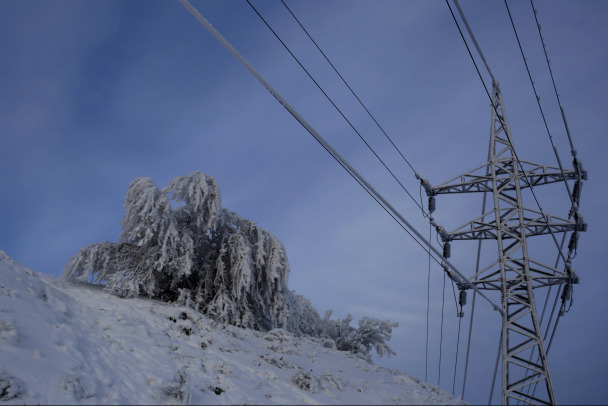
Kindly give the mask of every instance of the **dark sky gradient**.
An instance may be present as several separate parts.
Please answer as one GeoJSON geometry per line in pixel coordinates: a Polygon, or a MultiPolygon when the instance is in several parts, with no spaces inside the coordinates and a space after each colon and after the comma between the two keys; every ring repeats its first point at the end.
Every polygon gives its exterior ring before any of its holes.
{"type": "MultiPolygon", "coordinates": [[[[418,245],[372,200],[257,81],[176,1],[1,1],[0,6],[0,180],[3,189],[0,214],[0,249],[37,271],[58,275],[66,261],[86,244],[119,238],[123,196],[134,177],[148,176],[161,188],[172,178],[198,171],[217,177],[225,207],[257,222],[284,242],[292,269],[289,286],[310,299],[320,313],[333,308],[335,317],[371,316],[400,322],[391,342],[398,356],[376,362],[424,378],[428,258],[418,245]]],[[[287,3],[421,175],[436,185],[486,162],[490,126],[490,103],[444,1],[288,1],[287,3]]],[[[536,5],[560,95],[578,153],[589,173],[580,207],[590,230],[582,236],[574,265],[582,281],[575,289],[573,309],[562,319],[548,359],[559,403],[607,403],[605,381],[608,358],[606,347],[607,274],[605,265],[607,184],[602,167],[608,151],[605,130],[608,59],[608,3],[604,1],[537,1],[536,5]]],[[[201,12],[301,114],[424,234],[429,226],[414,203],[392,179],[244,1],[192,1],[201,12]]],[[[555,166],[556,163],[503,2],[471,1],[460,3],[500,84],[519,158],[555,166]]],[[[279,2],[255,0],[254,4],[416,198],[420,195],[418,181],[279,2]]],[[[570,150],[553,91],[529,1],[509,2],[510,6],[561,160],[570,168],[570,150]]],[[[478,300],[465,400],[486,404],[497,349],[500,318],[486,303],[478,300]]],[[[450,231],[480,214],[482,196],[440,196],[435,218],[450,231]]],[[[431,271],[431,318],[428,381],[437,384],[442,272],[435,263],[431,271]]],[[[452,390],[457,325],[451,287],[447,288],[441,387],[452,390]]],[[[537,190],[544,211],[566,218],[569,206],[563,183],[537,190]]],[[[475,244],[453,243],[453,262],[467,275],[473,274],[475,244]]],[[[549,264],[555,261],[555,246],[541,241],[532,243],[534,257],[549,264]]],[[[461,393],[465,347],[460,346],[456,395],[461,393]]],[[[471,304],[465,308],[461,344],[465,343],[471,304]]],[[[497,248],[487,242],[482,256],[490,262],[497,248]]]]}

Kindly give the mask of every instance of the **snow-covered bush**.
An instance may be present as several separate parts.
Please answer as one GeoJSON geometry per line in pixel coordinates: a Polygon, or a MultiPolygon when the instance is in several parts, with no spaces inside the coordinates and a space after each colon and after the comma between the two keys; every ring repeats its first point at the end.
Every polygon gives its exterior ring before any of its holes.
{"type": "Polygon", "coordinates": [[[253,222],[222,208],[218,185],[213,177],[196,172],[190,175],[176,178],[160,191],[150,178],[137,178],[129,185],[124,202],[125,214],[121,222],[122,232],[118,242],[95,243],[85,247],[66,264],[62,273],[63,279],[103,285],[106,290],[121,296],[136,296],[141,295],[186,305],[225,323],[265,331],[277,328],[283,328],[295,334],[330,337],[335,340],[338,348],[367,354],[372,347],[381,355],[394,353],[386,345],[395,324],[371,319],[362,319],[359,330],[349,326],[351,318],[335,321],[322,319],[308,300],[290,291],[287,286],[290,269],[285,249],[276,237],[253,222]]]}
{"type": "Polygon", "coordinates": [[[0,370],[0,401],[9,401],[19,397],[24,391],[23,384],[21,380],[8,374],[7,372],[0,370]]]}
{"type": "Polygon", "coordinates": [[[327,336],[335,340],[337,350],[349,351],[356,354],[368,355],[372,348],[376,349],[377,354],[381,356],[385,355],[390,356],[396,354],[387,344],[392,335],[392,329],[398,326],[398,323],[391,323],[389,320],[383,321],[376,319],[365,317],[359,321],[359,329],[351,326],[352,317],[349,313],[345,319],[330,320],[332,311],[328,310],[321,322],[321,335],[327,336]]]}

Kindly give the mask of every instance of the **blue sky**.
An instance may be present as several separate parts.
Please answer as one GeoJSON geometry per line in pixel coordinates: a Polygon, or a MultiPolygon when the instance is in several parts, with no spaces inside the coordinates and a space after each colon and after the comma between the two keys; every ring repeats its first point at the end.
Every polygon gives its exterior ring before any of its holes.
{"type": "MultiPolygon", "coordinates": [[[[31,268],[58,275],[67,260],[86,244],[119,238],[123,196],[134,177],[148,176],[161,188],[175,177],[198,171],[217,177],[225,207],[259,223],[285,243],[292,269],[289,286],[310,299],[320,313],[332,308],[337,318],[352,312],[355,320],[366,315],[400,322],[391,342],[398,355],[377,363],[425,378],[427,256],[416,243],[365,193],[259,83],[176,1],[32,2],[0,1],[0,183],[4,189],[0,213],[0,249],[31,268]]],[[[486,162],[490,126],[490,104],[444,1],[288,1],[292,9],[415,168],[435,185],[486,162]]],[[[602,1],[540,1],[535,2],[559,91],[578,153],[590,175],[584,187],[581,209],[590,231],[582,235],[574,265],[581,279],[571,312],[562,319],[548,359],[559,403],[605,403],[607,282],[604,263],[606,184],[601,166],[608,150],[603,123],[607,85],[608,4],[602,1]]],[[[425,235],[429,228],[420,211],[382,167],[245,2],[192,1],[201,12],[303,116],[425,235]]],[[[521,159],[556,164],[503,2],[462,1],[462,6],[502,90],[516,148],[521,159]]],[[[279,2],[257,1],[253,3],[415,197],[420,193],[417,180],[279,2]]],[[[511,2],[510,7],[562,161],[570,165],[569,150],[529,2],[511,2]]],[[[490,380],[497,349],[500,319],[485,303],[478,301],[465,399],[475,403],[487,402],[490,380]]],[[[479,215],[481,196],[440,196],[435,218],[450,230],[479,215]]],[[[431,319],[428,381],[437,384],[442,273],[435,264],[431,271],[431,319]]],[[[448,285],[441,386],[451,391],[457,326],[451,290],[448,285]]],[[[567,217],[567,195],[562,184],[537,191],[544,211],[567,217]]],[[[472,274],[474,245],[453,243],[453,261],[465,274],[472,274]]],[[[533,255],[548,264],[555,260],[554,247],[539,242],[533,255]]],[[[461,392],[464,347],[460,347],[456,395],[461,392]]],[[[495,246],[487,242],[486,258],[495,253],[495,246]]],[[[470,304],[461,341],[465,340],[470,304]]]]}

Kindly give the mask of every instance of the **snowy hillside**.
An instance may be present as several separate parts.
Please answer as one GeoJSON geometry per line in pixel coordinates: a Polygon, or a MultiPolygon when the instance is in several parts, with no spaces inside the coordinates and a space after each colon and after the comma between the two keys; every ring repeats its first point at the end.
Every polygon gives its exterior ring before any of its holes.
{"type": "Polygon", "coordinates": [[[377,367],[350,353],[336,350],[332,341],[315,338],[296,337],[279,328],[266,333],[216,323],[190,308],[144,299],[122,299],[102,291],[100,287],[67,284],[52,276],[31,271],[0,251],[0,402],[12,404],[34,403],[55,404],[312,404],[432,404],[463,403],[442,390],[399,371],[377,367]]]}

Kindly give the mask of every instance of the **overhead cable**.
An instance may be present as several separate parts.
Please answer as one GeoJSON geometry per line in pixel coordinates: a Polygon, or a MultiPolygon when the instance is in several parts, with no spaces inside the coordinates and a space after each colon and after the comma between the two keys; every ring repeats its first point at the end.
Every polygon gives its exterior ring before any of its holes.
{"type": "Polygon", "coordinates": [[[501,358],[502,348],[503,329],[501,329],[501,332],[499,340],[498,351],[495,364],[493,375],[490,392],[488,403],[488,405],[491,405],[492,403],[493,394],[496,380],[499,362],[501,358]]]}
{"type": "Polygon", "coordinates": [[[458,0],[454,0],[455,5],[458,11],[473,42],[481,58],[484,63],[487,70],[492,80],[492,81],[496,81],[493,75],[481,49],[474,36],[466,18],[459,4],[458,0]]]}
{"type": "MultiPolygon", "coordinates": [[[[431,269],[431,256],[429,251],[428,263],[427,282],[427,298],[426,321],[426,333],[425,356],[425,382],[429,381],[428,380],[428,369],[429,337],[429,322],[430,300],[430,291],[431,269]]],[[[432,226],[429,221],[429,241],[431,241],[432,235],[432,226]]]]}
{"type": "MultiPolygon", "coordinates": [[[[259,81],[315,139],[334,159],[338,161],[343,168],[374,198],[393,219],[427,252],[427,248],[440,258],[442,254],[428,241],[374,188],[370,185],[368,181],[361,175],[307,122],[254,68],[187,0],[178,0],[197,20],[203,26],[259,81]]],[[[473,289],[488,302],[504,317],[504,311],[494,303],[447,259],[442,258],[442,262],[454,272],[453,277],[460,279],[460,282],[473,289]]]]}
{"type": "Polygon", "coordinates": [[[541,32],[541,26],[538,20],[537,14],[537,10],[534,5],[533,0],[530,0],[539,35],[547,64],[552,82],[554,90],[561,113],[569,143],[570,143],[571,153],[574,158],[576,158],[577,152],[574,147],[572,139],[566,119],[564,110],[561,104],[561,101],[558,93],[549,58],[547,53],[546,46],[544,39],[541,32]]]}
{"type": "MultiPolygon", "coordinates": [[[[461,395],[464,400],[468,369],[472,332],[476,299],[476,292],[473,292],[473,295],[471,307],[471,312],[468,335],[464,369],[462,391],[461,395]]],[[[478,275],[480,266],[482,239],[478,240],[475,271],[475,275],[478,275]]],[[[482,215],[482,221],[486,220],[485,219],[482,214],[486,213],[487,196],[487,192],[483,192],[481,215],[482,215]]],[[[488,161],[490,160],[491,154],[492,149],[490,144],[488,151],[488,161]]],[[[490,170],[489,167],[486,167],[486,176],[488,176],[490,170]]]]}
{"type": "MultiPolygon", "coordinates": [[[[470,57],[473,63],[475,68],[484,88],[486,93],[490,99],[493,106],[492,99],[488,91],[480,71],[475,60],[468,44],[460,27],[448,0],[445,0],[448,7],[454,20],[458,30],[467,50],[470,57]]],[[[472,33],[472,31],[469,31],[470,36],[472,33]]],[[[486,65],[490,73],[487,63],[486,65]]]]}
{"type": "Polygon", "coordinates": [[[263,22],[288,52],[327,99],[354,131],[373,154],[397,182],[406,193],[422,211],[424,214],[424,209],[411,194],[407,189],[391,170],[388,167],[385,163],[351,122],[323,89],[295,55],[280,37],[249,0],[246,0],[249,5],[263,22]]]}
{"type": "Polygon", "coordinates": [[[524,53],[513,19],[508,5],[507,0],[504,1],[507,11],[518,45],[533,91],[536,98],[537,102],[543,122],[557,161],[568,195],[572,205],[575,206],[576,204],[569,186],[566,179],[564,171],[559,154],[554,144],[553,137],[550,132],[545,115],[540,102],[540,98],[538,94],[526,59],[524,53]]]}
{"type": "Polygon", "coordinates": [[[457,371],[458,363],[459,345],[460,341],[460,337],[461,327],[462,317],[458,317],[458,328],[456,345],[455,362],[454,367],[453,382],[452,391],[452,395],[455,396],[455,388],[457,371]]]}
{"type": "Polygon", "coordinates": [[[444,320],[445,298],[446,277],[446,273],[444,273],[443,281],[442,300],[442,310],[441,315],[440,332],[439,355],[438,376],[437,385],[440,386],[441,371],[442,359],[443,335],[444,320]]]}
{"type": "Polygon", "coordinates": [[[284,0],[280,0],[299,25],[332,68],[363,108],[399,154],[415,174],[417,173],[412,165],[396,145],[391,138],[379,123],[366,106],[340,73],[334,65],[312,37],[306,29],[292,11],[287,5],[284,0]]]}

